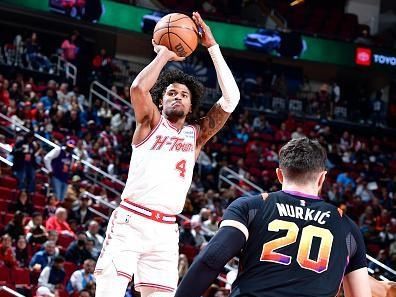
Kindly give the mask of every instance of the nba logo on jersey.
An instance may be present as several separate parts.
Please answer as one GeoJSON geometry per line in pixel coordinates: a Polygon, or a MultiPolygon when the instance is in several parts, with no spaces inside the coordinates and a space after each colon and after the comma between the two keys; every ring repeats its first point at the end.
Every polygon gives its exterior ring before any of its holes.
{"type": "Polygon", "coordinates": [[[300,206],[301,206],[305,207],[306,205],[306,201],[304,200],[300,200],[300,206]]]}

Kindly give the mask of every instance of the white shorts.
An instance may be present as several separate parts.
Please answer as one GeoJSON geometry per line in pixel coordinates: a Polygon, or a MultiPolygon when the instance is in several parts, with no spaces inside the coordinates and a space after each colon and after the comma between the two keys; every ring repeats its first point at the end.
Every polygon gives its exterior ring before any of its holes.
{"type": "Polygon", "coordinates": [[[107,229],[106,236],[95,270],[95,275],[109,275],[109,277],[124,277],[130,280],[134,277],[135,289],[139,291],[139,287],[149,287],[171,292],[175,292],[178,281],[178,257],[179,253],[178,249],[179,235],[178,225],[175,223],[169,224],[153,221],[119,207],[112,213],[107,229]],[[105,271],[116,271],[116,275],[111,275],[105,271]]]}

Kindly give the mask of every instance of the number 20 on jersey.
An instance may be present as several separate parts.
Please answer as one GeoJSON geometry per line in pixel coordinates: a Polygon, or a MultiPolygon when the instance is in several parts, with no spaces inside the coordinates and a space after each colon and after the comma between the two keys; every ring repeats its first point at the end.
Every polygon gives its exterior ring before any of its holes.
{"type": "MultiPolygon", "coordinates": [[[[321,273],[327,270],[332,246],[334,235],[327,229],[310,225],[303,227],[297,255],[297,261],[300,266],[305,269],[311,270],[317,273],[321,273]],[[318,256],[316,260],[313,260],[309,258],[311,252],[313,237],[319,237],[321,241],[319,248],[318,256]]],[[[269,231],[277,232],[281,230],[287,230],[287,234],[283,237],[272,240],[264,244],[261,256],[260,261],[264,261],[276,263],[284,265],[288,265],[291,263],[292,257],[281,253],[275,252],[274,250],[296,243],[299,230],[299,227],[293,222],[292,222],[277,219],[269,223],[268,228],[269,231]]]]}

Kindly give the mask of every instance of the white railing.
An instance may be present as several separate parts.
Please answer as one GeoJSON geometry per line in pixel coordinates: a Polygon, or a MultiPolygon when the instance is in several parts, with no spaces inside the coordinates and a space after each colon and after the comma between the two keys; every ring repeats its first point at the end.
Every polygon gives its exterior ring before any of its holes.
{"type": "Polygon", "coordinates": [[[4,291],[10,294],[11,295],[18,297],[25,297],[25,296],[6,286],[0,286],[0,292],[3,291],[4,291]]]}
{"type": "Polygon", "coordinates": [[[260,187],[249,180],[243,177],[242,175],[227,167],[223,167],[220,171],[219,176],[219,181],[221,180],[226,182],[233,186],[234,186],[245,194],[249,196],[253,196],[255,194],[252,194],[241,187],[236,183],[231,180],[232,179],[236,179],[248,185],[259,192],[260,193],[265,191],[260,187]]]}
{"type": "Polygon", "coordinates": [[[72,80],[73,81],[73,85],[76,85],[77,79],[77,75],[78,71],[76,66],[73,64],[67,61],[60,55],[53,55],[51,59],[53,58],[56,59],[56,71],[57,75],[60,75],[62,71],[63,72],[65,73],[65,77],[72,80]]]}
{"type": "MultiPolygon", "coordinates": [[[[227,183],[232,186],[236,187],[239,190],[245,195],[249,196],[253,196],[254,195],[250,193],[231,180],[230,179],[230,178],[234,178],[239,180],[247,184],[260,192],[260,193],[265,191],[259,187],[252,182],[243,177],[239,174],[232,170],[226,167],[223,167],[220,171],[219,176],[219,180],[221,180],[227,183]],[[228,175],[223,175],[226,174],[228,175]]],[[[387,266],[374,258],[367,254],[366,253],[366,258],[388,272],[388,273],[392,274],[396,276],[396,271],[387,266]]],[[[387,280],[387,278],[382,275],[378,277],[383,280],[387,280]]],[[[369,269],[370,274],[375,272],[371,269],[369,269]]]]}
{"type": "Polygon", "coordinates": [[[121,97],[116,93],[112,91],[97,81],[95,81],[91,83],[89,95],[89,106],[93,106],[92,105],[93,96],[96,96],[110,105],[114,108],[118,110],[122,110],[122,106],[121,106],[114,101],[118,101],[124,105],[128,106],[132,109],[132,104],[121,97]]]}
{"type": "MultiPolygon", "coordinates": [[[[125,187],[125,183],[120,180],[116,177],[107,173],[99,168],[84,160],[81,160],[77,155],[73,154],[72,156],[74,160],[81,162],[82,164],[95,171],[101,174],[114,182],[116,182],[125,187]]],[[[1,113],[0,114],[0,118],[2,118],[12,124],[19,127],[21,129],[26,132],[30,132],[30,130],[18,122],[1,113]]],[[[36,133],[35,132],[34,137],[47,144],[53,147],[54,148],[60,148],[60,146],[47,139],[36,133]]]]}

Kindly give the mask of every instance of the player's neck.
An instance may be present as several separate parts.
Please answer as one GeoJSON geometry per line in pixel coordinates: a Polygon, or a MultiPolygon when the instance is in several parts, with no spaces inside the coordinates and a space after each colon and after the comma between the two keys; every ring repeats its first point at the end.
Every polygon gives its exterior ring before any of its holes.
{"type": "Polygon", "coordinates": [[[310,185],[303,185],[289,184],[284,182],[282,185],[282,191],[291,191],[298,192],[314,196],[318,196],[319,191],[316,186],[310,185]]]}
{"type": "Polygon", "coordinates": [[[165,114],[164,116],[172,126],[173,126],[178,130],[180,131],[184,126],[185,124],[185,118],[177,118],[167,117],[165,114]]]}

